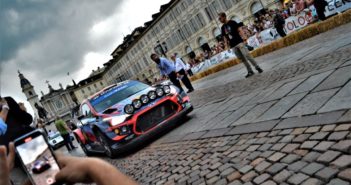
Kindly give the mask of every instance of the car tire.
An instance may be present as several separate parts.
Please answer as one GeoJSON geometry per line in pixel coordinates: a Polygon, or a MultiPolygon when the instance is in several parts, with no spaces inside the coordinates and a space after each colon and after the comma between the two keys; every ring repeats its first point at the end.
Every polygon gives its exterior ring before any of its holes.
{"type": "Polygon", "coordinates": [[[113,158],[117,156],[116,155],[114,151],[111,146],[112,144],[112,142],[100,131],[98,131],[94,134],[96,135],[98,140],[104,148],[105,149],[105,153],[109,158],[113,158]]]}

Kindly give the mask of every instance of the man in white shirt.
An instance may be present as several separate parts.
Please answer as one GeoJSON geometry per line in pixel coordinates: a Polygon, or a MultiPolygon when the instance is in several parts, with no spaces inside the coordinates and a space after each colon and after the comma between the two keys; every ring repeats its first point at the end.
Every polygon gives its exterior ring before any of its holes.
{"type": "Polygon", "coordinates": [[[175,70],[177,74],[178,78],[182,79],[181,80],[188,90],[187,94],[188,93],[190,93],[194,91],[194,89],[187,75],[187,73],[186,71],[187,67],[181,59],[176,56],[176,54],[175,54],[170,58],[173,60],[175,68],[175,70]]]}

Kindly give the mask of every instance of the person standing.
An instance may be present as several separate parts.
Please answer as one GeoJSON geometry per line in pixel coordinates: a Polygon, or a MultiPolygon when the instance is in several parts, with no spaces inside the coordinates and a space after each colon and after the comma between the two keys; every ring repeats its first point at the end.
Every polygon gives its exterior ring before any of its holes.
{"type": "Polygon", "coordinates": [[[326,17],[324,13],[325,12],[325,8],[329,5],[328,4],[325,0],[314,0],[313,2],[314,8],[315,6],[316,12],[317,14],[319,19],[323,21],[326,20],[326,17]]]}
{"type": "Polygon", "coordinates": [[[55,123],[55,125],[60,134],[63,138],[64,139],[64,143],[68,151],[71,151],[76,148],[73,144],[70,135],[70,130],[65,122],[61,118],[57,117],[55,123]]]}
{"type": "Polygon", "coordinates": [[[284,30],[285,23],[285,19],[283,17],[280,13],[278,9],[276,11],[275,9],[275,14],[273,19],[274,25],[274,26],[276,29],[278,33],[281,37],[285,37],[286,35],[286,34],[284,30]]]}
{"type": "Polygon", "coordinates": [[[187,75],[187,74],[186,70],[185,72],[186,66],[180,58],[176,57],[176,54],[174,54],[171,58],[174,62],[175,70],[177,74],[177,75],[181,80],[188,90],[187,94],[188,93],[190,93],[194,91],[194,89],[187,75]]]}
{"type": "Polygon", "coordinates": [[[8,106],[6,100],[2,99],[0,99],[0,135],[5,135],[5,134],[7,131],[7,126],[6,121],[8,112],[10,108],[8,106]]]}
{"type": "Polygon", "coordinates": [[[223,24],[221,30],[222,30],[222,34],[224,37],[225,45],[229,48],[228,46],[233,49],[235,54],[241,61],[246,66],[248,73],[245,78],[251,77],[250,76],[254,75],[254,73],[249,63],[250,62],[255,68],[259,73],[262,73],[263,71],[258,65],[246,47],[239,33],[240,29],[243,25],[242,23],[240,24],[232,20],[228,20],[226,14],[223,12],[219,14],[219,21],[223,24]]]}
{"type": "Polygon", "coordinates": [[[168,77],[172,83],[180,89],[180,92],[184,91],[178,79],[177,78],[177,73],[176,75],[174,64],[173,66],[172,62],[165,58],[161,57],[160,58],[157,54],[153,53],[150,57],[157,65],[160,70],[160,74],[161,72],[162,79],[166,79],[167,75],[168,77]]]}
{"type": "MultiPolygon", "coordinates": [[[[28,113],[22,110],[18,104],[13,98],[9,97],[4,97],[2,101],[5,102],[6,100],[6,106],[1,106],[6,109],[7,109],[7,105],[9,107],[6,119],[7,130],[5,131],[7,132],[2,135],[0,135],[0,145],[3,145],[8,146],[8,144],[12,141],[13,141],[19,137],[30,132],[34,130],[30,125],[32,124],[33,120],[32,116],[28,113]]],[[[20,165],[19,161],[15,161],[17,162],[16,164],[20,165]]]]}

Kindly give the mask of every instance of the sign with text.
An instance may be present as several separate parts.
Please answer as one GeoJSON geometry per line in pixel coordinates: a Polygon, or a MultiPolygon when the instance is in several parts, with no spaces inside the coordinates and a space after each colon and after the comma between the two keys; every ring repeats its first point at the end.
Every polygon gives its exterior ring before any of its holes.
{"type": "Polygon", "coordinates": [[[328,4],[327,8],[326,6],[325,14],[327,17],[333,15],[337,13],[340,13],[349,9],[351,9],[351,0],[327,0],[328,4]]]}
{"type": "Polygon", "coordinates": [[[290,16],[289,18],[285,19],[285,23],[286,21],[284,28],[287,34],[291,33],[292,32],[300,29],[308,25],[308,23],[312,21],[312,17],[304,12],[301,12],[301,13],[295,16],[290,16]]]}

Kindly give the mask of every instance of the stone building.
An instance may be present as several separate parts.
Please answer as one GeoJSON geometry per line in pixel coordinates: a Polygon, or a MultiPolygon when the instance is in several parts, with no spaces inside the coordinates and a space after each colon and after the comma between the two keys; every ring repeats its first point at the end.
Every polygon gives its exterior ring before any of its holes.
{"type": "Polygon", "coordinates": [[[65,120],[70,120],[72,115],[73,110],[77,107],[77,101],[71,96],[71,92],[74,88],[74,85],[63,88],[62,84],[59,84],[59,89],[55,89],[48,83],[49,92],[45,95],[41,90],[41,95],[40,100],[33,86],[29,81],[23,74],[19,72],[20,84],[23,92],[27,98],[27,100],[30,104],[34,112],[34,116],[35,120],[39,118],[37,110],[35,107],[36,103],[47,111],[48,122],[52,122],[56,116],[60,116],[65,120]]]}
{"type": "Polygon", "coordinates": [[[141,27],[136,28],[133,32],[125,37],[123,43],[118,46],[112,53],[113,59],[106,64],[107,68],[105,73],[104,78],[109,85],[127,79],[136,79],[143,80],[146,78],[152,80],[159,77],[159,73],[155,65],[148,57],[157,49],[162,47],[168,57],[173,53],[177,53],[187,61],[190,57],[198,54],[218,43],[221,37],[220,24],[216,15],[220,12],[226,12],[229,18],[241,22],[247,23],[252,21],[254,17],[263,12],[265,8],[270,9],[274,9],[281,6],[280,1],[274,0],[180,0],[171,0],[168,4],[162,5],[159,12],[153,15],[151,21],[147,22],[141,27]]]}
{"type": "Polygon", "coordinates": [[[105,66],[104,68],[100,68],[100,67],[96,69],[98,70],[93,70],[89,77],[79,82],[75,87],[73,91],[74,93],[74,95],[79,103],[83,103],[81,102],[94,94],[98,92],[105,87],[106,87],[107,83],[106,82],[104,78],[103,80],[103,75],[105,70],[105,66]]]}

